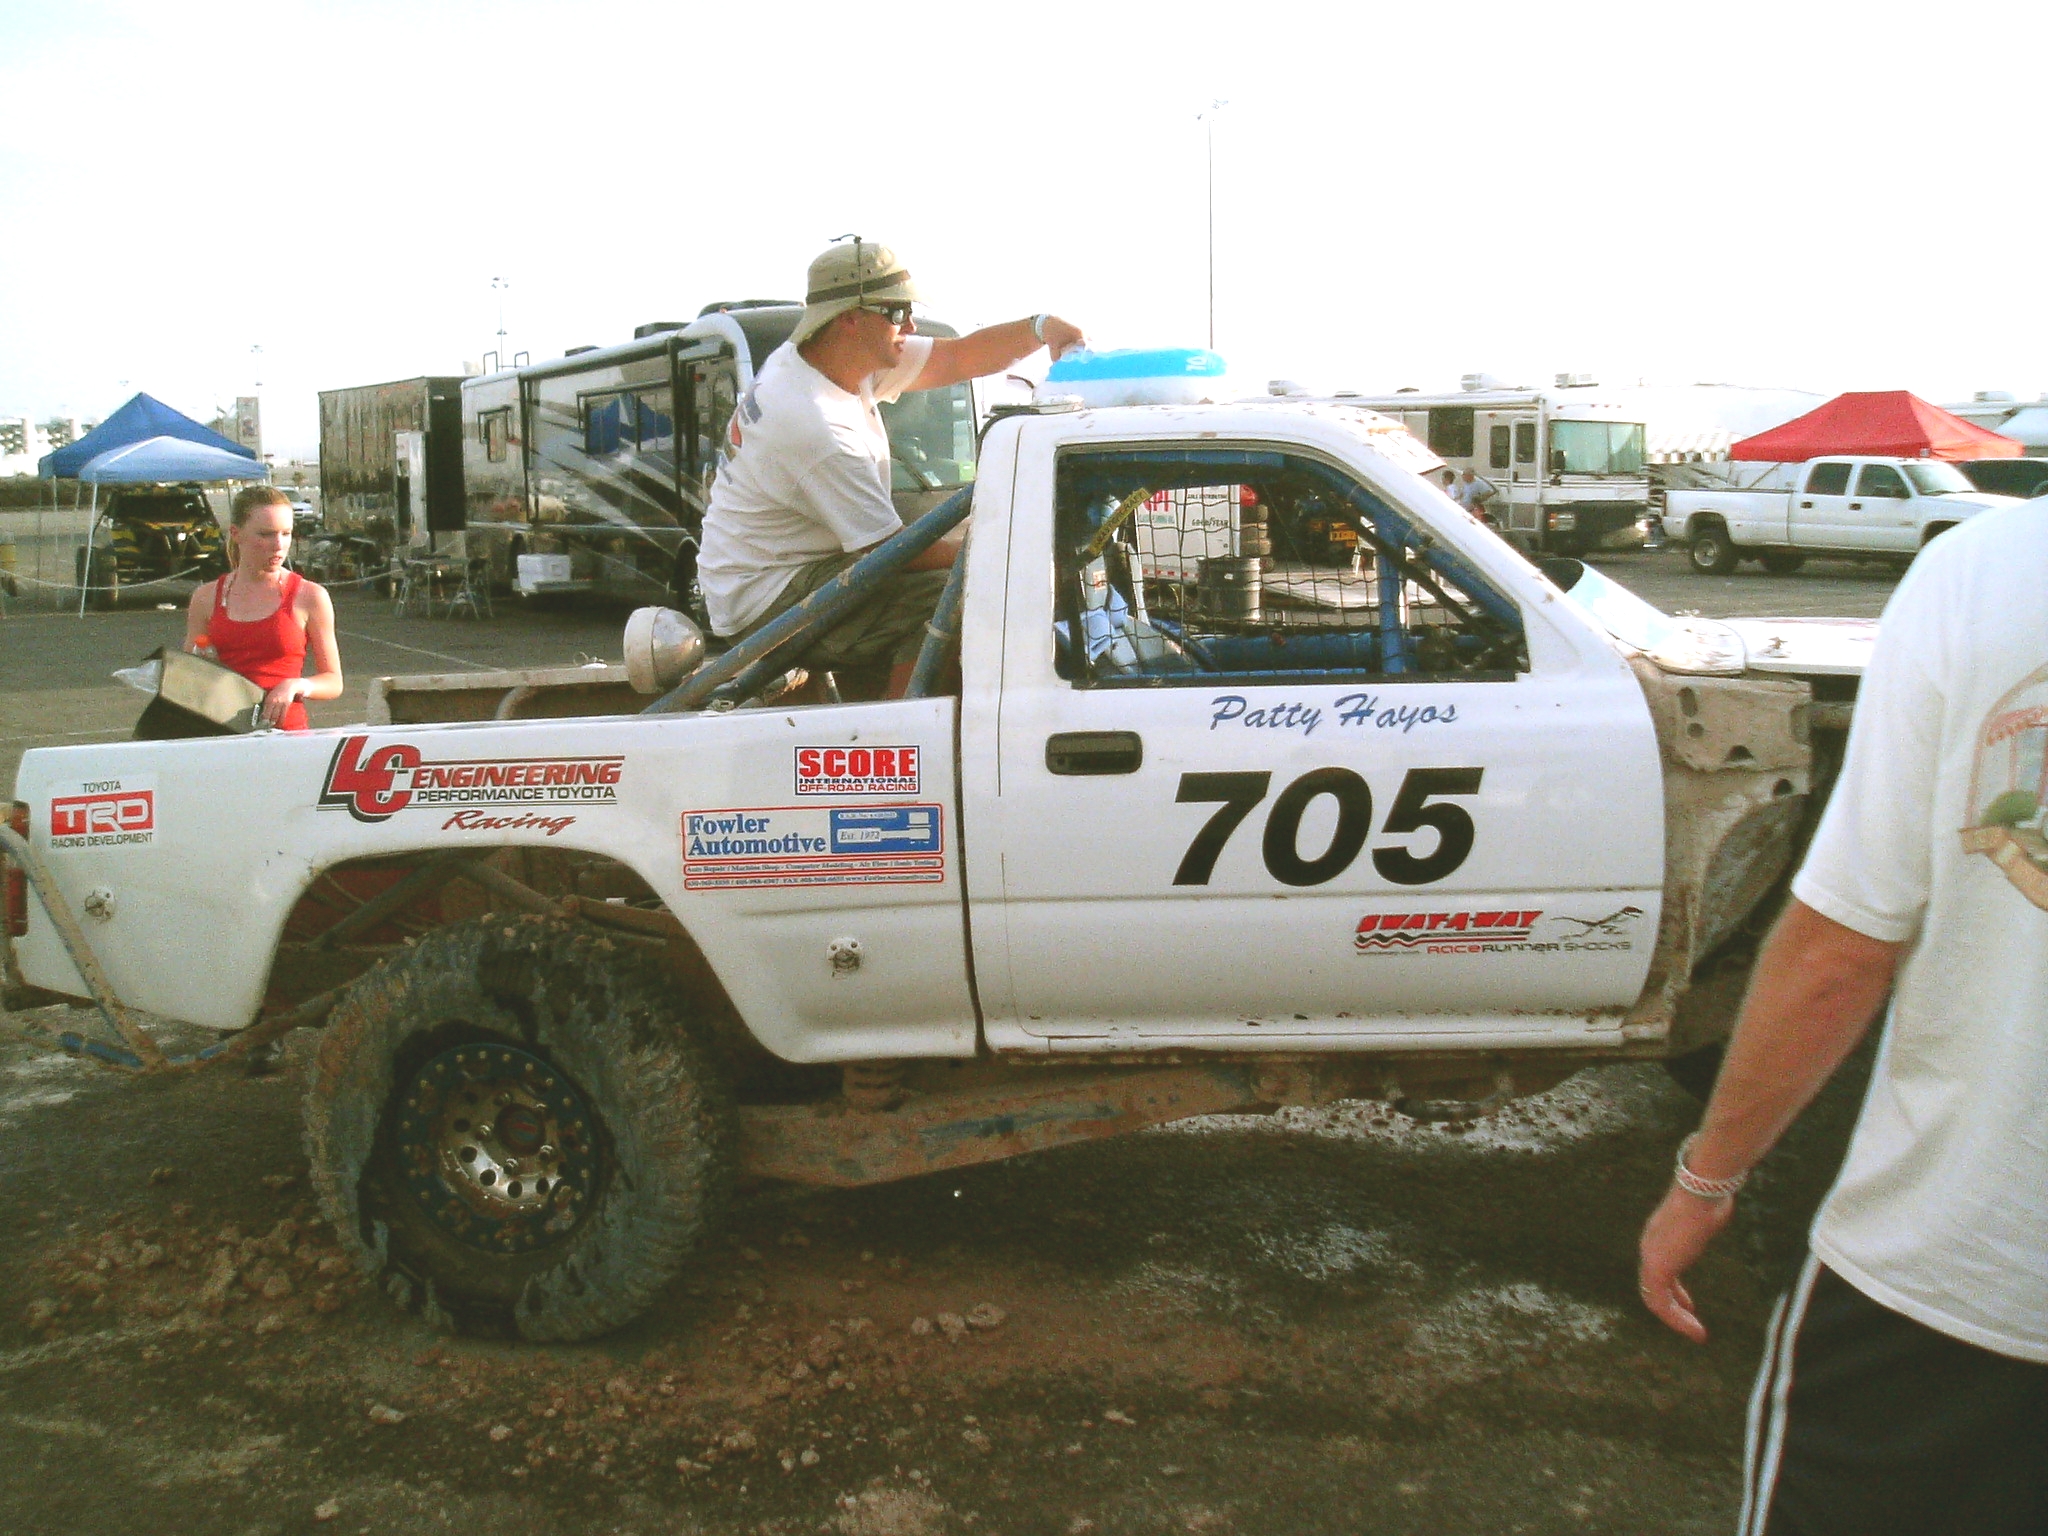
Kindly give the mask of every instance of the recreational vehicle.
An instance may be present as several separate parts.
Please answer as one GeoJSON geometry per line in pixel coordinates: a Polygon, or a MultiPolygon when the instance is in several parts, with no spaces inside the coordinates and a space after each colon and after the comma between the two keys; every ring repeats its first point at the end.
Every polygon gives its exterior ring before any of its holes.
{"type": "MultiPolygon", "coordinates": [[[[560,358],[464,380],[461,391],[467,554],[487,561],[492,582],[525,597],[584,591],[636,602],[661,602],[698,614],[694,568],[704,509],[735,403],[751,388],[755,369],[791,334],[803,308],[793,303],[752,301],[707,307],[695,321],[643,324],[628,343],[574,350],[560,358]]],[[[910,395],[882,409],[895,457],[893,491],[898,510],[907,522],[973,479],[977,420],[973,390],[964,384],[910,395]]],[[[919,318],[920,333],[951,337],[951,328],[919,318]]]]}
{"type": "Polygon", "coordinates": [[[1473,375],[1459,392],[1436,395],[1407,391],[1381,396],[1344,394],[1341,402],[1368,407],[1399,420],[1452,470],[1471,470],[1497,488],[1486,509],[1510,539],[1530,550],[1566,554],[1640,545],[1649,496],[1643,424],[1617,406],[1591,398],[1591,384],[1573,385],[1562,375],[1557,389],[1549,391],[1489,387],[1490,382],[1473,375]]]}

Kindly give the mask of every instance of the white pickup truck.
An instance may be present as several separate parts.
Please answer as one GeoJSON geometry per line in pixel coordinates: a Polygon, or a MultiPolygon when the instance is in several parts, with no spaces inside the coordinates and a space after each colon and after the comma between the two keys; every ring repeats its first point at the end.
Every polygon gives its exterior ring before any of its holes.
{"type": "Polygon", "coordinates": [[[1756,559],[1770,574],[1792,574],[1812,554],[1854,558],[1909,559],[1928,541],[1976,513],[2012,503],[2016,498],[1980,491],[1953,465],[1940,460],[1842,456],[1796,464],[1757,466],[1749,484],[1723,489],[1671,490],[1667,499],[1666,524],[1682,529],[1692,568],[1701,574],[1726,575],[1746,559],[1756,559]]]}
{"type": "MultiPolygon", "coordinates": [[[[33,750],[22,759],[7,850],[27,878],[10,930],[21,990],[95,1000],[119,1039],[69,1036],[68,1046],[129,1070],[177,1071],[314,1023],[324,1027],[306,1103],[307,1146],[322,1203],[365,1270],[396,1298],[441,1325],[576,1339],[616,1326],[654,1301],[711,1227],[737,1175],[847,1185],[904,1177],[1203,1114],[1373,1096],[1425,1117],[1476,1114],[1599,1061],[1693,1057],[1724,1036],[1754,938],[1832,773],[1871,626],[1808,620],[1729,626],[1666,617],[1572,559],[1531,564],[1424,478],[1436,462],[1397,424],[1359,408],[1280,403],[1018,413],[987,432],[968,542],[908,699],[792,704],[782,673],[841,598],[828,587],[783,625],[706,661],[681,617],[644,609],[628,632],[672,637],[633,665],[672,668],[648,712],[595,715],[627,692],[616,675],[385,680],[376,724],[310,733],[33,750]],[[222,1030],[224,1042],[191,1059],[165,1059],[128,1008],[222,1030]],[[1154,562],[1180,537],[1191,555],[1178,578],[1133,577],[1154,562]]],[[[859,562],[844,595],[915,555],[968,510],[964,492],[859,562]]]]}

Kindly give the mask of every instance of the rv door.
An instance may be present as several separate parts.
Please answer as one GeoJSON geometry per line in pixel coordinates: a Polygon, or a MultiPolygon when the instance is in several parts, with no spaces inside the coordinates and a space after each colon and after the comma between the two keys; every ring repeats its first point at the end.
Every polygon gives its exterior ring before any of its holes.
{"type": "Polygon", "coordinates": [[[1540,483],[1534,468],[1536,422],[1528,411],[1499,410],[1479,412],[1480,442],[1476,444],[1486,468],[1482,471],[1500,490],[1490,509],[1505,531],[1529,535],[1532,541],[1540,538],[1542,513],[1540,483]]]}
{"type": "Polygon", "coordinates": [[[426,462],[425,433],[417,430],[401,430],[393,434],[395,460],[394,517],[397,527],[397,542],[400,547],[428,547],[429,541],[423,509],[426,484],[426,462]]]}

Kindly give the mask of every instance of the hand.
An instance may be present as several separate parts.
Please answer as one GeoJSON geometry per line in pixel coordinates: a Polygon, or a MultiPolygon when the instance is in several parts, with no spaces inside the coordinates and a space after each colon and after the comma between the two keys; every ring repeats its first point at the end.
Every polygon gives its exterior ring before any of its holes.
{"type": "Polygon", "coordinates": [[[189,653],[217,663],[219,659],[217,650],[210,645],[192,643],[188,642],[184,648],[189,653]]]}
{"type": "Polygon", "coordinates": [[[1067,350],[1086,345],[1086,338],[1081,329],[1056,316],[1048,315],[1044,327],[1044,340],[1052,359],[1056,362],[1067,350]]]}
{"type": "Polygon", "coordinates": [[[1687,1193],[1674,1185],[1647,1221],[1639,1243],[1639,1294],[1645,1306],[1671,1329],[1694,1343],[1703,1343],[1708,1335],[1682,1278],[1733,1216],[1733,1196],[1710,1200],[1687,1193]]]}
{"type": "Polygon", "coordinates": [[[303,695],[305,682],[304,678],[293,678],[274,686],[265,693],[262,705],[262,720],[273,727],[280,725],[291,704],[303,695]]]}

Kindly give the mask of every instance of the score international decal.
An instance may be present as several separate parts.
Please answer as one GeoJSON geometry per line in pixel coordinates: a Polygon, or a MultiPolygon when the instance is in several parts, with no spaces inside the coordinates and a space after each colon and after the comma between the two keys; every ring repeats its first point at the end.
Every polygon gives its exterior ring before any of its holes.
{"type": "Polygon", "coordinates": [[[920,791],[920,749],[915,745],[833,748],[803,747],[794,749],[794,793],[799,796],[879,794],[917,795],[920,791]]]}
{"type": "Polygon", "coordinates": [[[321,809],[344,808],[360,822],[381,822],[407,809],[444,811],[466,808],[615,804],[624,761],[621,756],[451,759],[427,759],[415,745],[390,741],[370,748],[367,735],[344,738],[331,760],[318,802],[321,809]]]}
{"type": "Polygon", "coordinates": [[[937,804],[876,807],[816,806],[685,811],[681,826],[685,889],[927,884],[945,879],[942,809],[937,804]]]}
{"type": "Polygon", "coordinates": [[[152,845],[156,829],[155,808],[155,776],[129,776],[79,783],[76,793],[51,797],[49,816],[49,845],[53,850],[152,845]]]}

